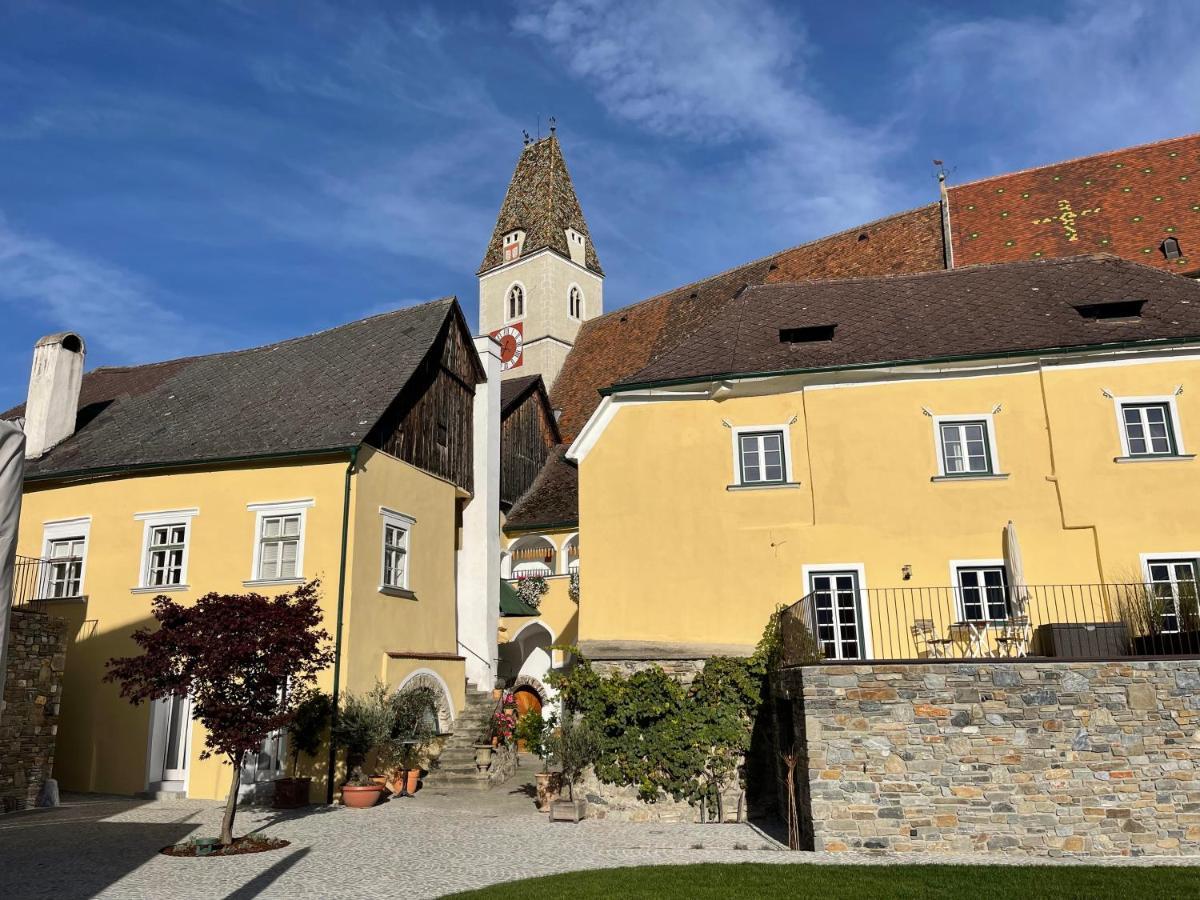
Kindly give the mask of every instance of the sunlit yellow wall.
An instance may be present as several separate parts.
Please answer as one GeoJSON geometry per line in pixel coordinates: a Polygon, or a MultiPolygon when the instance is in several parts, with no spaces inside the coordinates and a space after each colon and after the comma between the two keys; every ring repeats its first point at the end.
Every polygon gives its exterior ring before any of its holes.
{"type": "Polygon", "coordinates": [[[383,452],[365,449],[359,459],[359,472],[356,476],[351,589],[348,606],[346,643],[346,685],[353,691],[367,690],[379,679],[396,689],[410,673],[426,668],[442,677],[450,691],[452,704],[456,712],[464,704],[465,676],[462,660],[444,658],[457,656],[455,559],[456,537],[456,488],[450,483],[430,475],[383,452]],[[408,573],[411,597],[381,592],[383,520],[381,506],[416,519],[409,536],[408,573]],[[391,658],[388,653],[417,656],[391,658]]]}
{"type": "MultiPolygon", "coordinates": [[[[336,594],[342,515],[344,460],[314,461],[115,478],[58,487],[29,486],[23,502],[18,553],[41,556],[44,521],[91,515],[84,586],[87,604],[49,603],[51,613],[68,617],[74,637],[68,649],[54,772],[64,789],[131,794],[146,788],[149,712],[146,706],[134,708],[120,698],[117,686],[101,682],[106,659],[137,652],[129,634],[150,622],[151,593],[132,592],[139,583],[143,522],[134,519],[134,514],[197,507],[200,513],[192,520],[187,578],[190,589],[170,593],[179,602],[189,602],[210,591],[244,591],[243,581],[251,577],[256,515],[246,507],[250,503],[312,499],[315,504],[307,511],[303,576],[323,579],[323,603],[331,634],[336,594]]],[[[219,759],[199,760],[204,734],[197,724],[192,733],[188,790],[191,796],[214,799],[226,795],[231,769],[219,759]]],[[[321,687],[331,689],[332,670],[323,675],[321,687]]],[[[290,588],[256,588],[267,595],[290,588]]]]}
{"type": "MultiPolygon", "coordinates": [[[[556,645],[572,645],[578,640],[578,604],[571,600],[569,594],[569,576],[556,574],[546,578],[549,590],[541,599],[538,617],[502,617],[500,621],[499,643],[506,643],[531,621],[539,621],[550,631],[556,645]]],[[[561,569],[566,567],[565,548],[566,542],[578,532],[574,529],[569,530],[532,532],[550,540],[557,547],[556,566],[561,569]]],[[[503,544],[506,548],[522,535],[505,535],[503,544]]]]}
{"type": "MultiPolygon", "coordinates": [[[[1193,387],[1176,398],[1188,453],[1200,447],[1200,363],[1190,359],[1094,368],[1053,368],[996,375],[915,380],[795,391],[771,396],[665,402],[625,407],[614,417],[580,466],[580,523],[586,539],[587,569],[579,620],[580,640],[630,640],[753,645],[773,608],[793,602],[808,592],[802,574],[804,565],[863,564],[868,588],[950,585],[950,560],[1002,558],[1002,531],[1009,518],[1017,524],[1029,584],[1052,584],[1140,578],[1138,553],[1200,550],[1200,528],[1191,512],[1200,500],[1200,472],[1195,461],[1116,464],[1120,446],[1113,401],[1103,395],[1172,395],[1180,384],[1193,387]],[[995,421],[999,469],[1007,480],[938,482],[934,422],[929,416],[992,413],[995,421]],[[731,426],[777,425],[792,421],[789,447],[797,489],[727,491],[735,480],[731,426]]],[[[888,627],[907,632],[911,617],[897,616],[888,627]]]]}

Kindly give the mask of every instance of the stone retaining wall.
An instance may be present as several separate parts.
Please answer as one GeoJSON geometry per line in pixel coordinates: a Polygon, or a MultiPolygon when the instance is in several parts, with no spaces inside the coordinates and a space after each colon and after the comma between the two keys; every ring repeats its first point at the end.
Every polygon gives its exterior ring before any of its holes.
{"type": "Polygon", "coordinates": [[[18,606],[11,611],[10,634],[3,699],[0,703],[0,798],[5,812],[34,806],[42,784],[52,773],[66,647],[63,635],[64,621],[18,606]]]}
{"type": "Polygon", "coordinates": [[[776,696],[792,702],[792,735],[806,752],[797,773],[801,806],[812,846],[818,850],[873,849],[902,852],[941,851],[1044,855],[1200,855],[1200,660],[1111,662],[998,662],[929,664],[827,665],[784,670],[776,676],[776,696]]]}

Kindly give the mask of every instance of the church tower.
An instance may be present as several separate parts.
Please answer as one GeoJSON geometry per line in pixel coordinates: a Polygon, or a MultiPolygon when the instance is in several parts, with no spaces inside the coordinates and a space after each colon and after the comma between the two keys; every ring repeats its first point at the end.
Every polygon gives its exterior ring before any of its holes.
{"type": "Polygon", "coordinates": [[[603,274],[554,130],[548,138],[526,143],[518,161],[478,274],[480,287],[479,323],[481,332],[495,336],[501,342],[503,379],[541,373],[548,390],[557,376],[583,322],[603,313],[603,274]]]}

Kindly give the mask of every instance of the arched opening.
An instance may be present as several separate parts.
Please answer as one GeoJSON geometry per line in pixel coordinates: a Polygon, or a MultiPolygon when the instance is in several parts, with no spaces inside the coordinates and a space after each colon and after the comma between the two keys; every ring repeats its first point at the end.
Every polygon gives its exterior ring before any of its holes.
{"type": "Polygon", "coordinates": [[[569,574],[578,572],[579,568],[579,537],[577,533],[569,539],[565,544],[563,549],[566,565],[566,572],[569,574]]]}
{"type": "Polygon", "coordinates": [[[511,577],[516,579],[539,576],[546,577],[556,573],[556,550],[554,544],[547,538],[537,535],[530,535],[515,541],[509,548],[509,556],[511,563],[511,577]]]}
{"type": "Polygon", "coordinates": [[[569,292],[569,315],[574,318],[579,319],[583,318],[584,310],[584,300],[582,292],[578,285],[571,285],[569,292]]]}
{"type": "Polygon", "coordinates": [[[508,312],[508,320],[514,320],[523,316],[525,311],[525,296],[523,287],[519,284],[513,284],[509,289],[507,296],[508,312]]]}
{"type": "Polygon", "coordinates": [[[412,673],[403,680],[397,690],[397,694],[417,688],[429,688],[434,699],[434,705],[430,713],[436,720],[436,730],[439,735],[453,732],[454,714],[449,689],[444,680],[432,670],[423,669],[412,673]]]}

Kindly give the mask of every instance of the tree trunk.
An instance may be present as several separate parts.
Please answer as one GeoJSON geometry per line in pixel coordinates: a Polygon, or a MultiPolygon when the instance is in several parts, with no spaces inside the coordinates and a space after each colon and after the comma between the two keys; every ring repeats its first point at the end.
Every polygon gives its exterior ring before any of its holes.
{"type": "Polygon", "coordinates": [[[240,763],[244,753],[239,753],[231,757],[232,775],[231,784],[224,812],[221,829],[220,842],[222,846],[230,846],[233,841],[233,827],[240,783],[240,763]]]}

